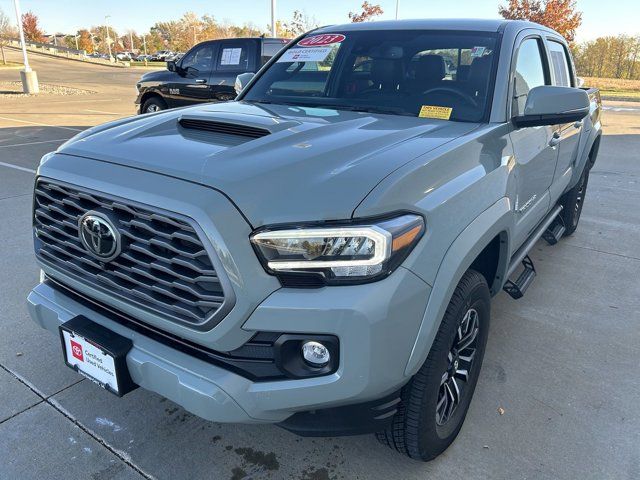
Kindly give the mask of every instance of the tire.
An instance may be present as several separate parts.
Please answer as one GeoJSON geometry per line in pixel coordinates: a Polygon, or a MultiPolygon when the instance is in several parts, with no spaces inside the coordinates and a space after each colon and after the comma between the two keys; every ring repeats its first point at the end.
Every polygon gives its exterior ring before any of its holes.
{"type": "Polygon", "coordinates": [[[473,270],[468,270],[460,281],[453,294],[425,363],[402,390],[400,406],[390,427],[376,435],[380,442],[416,460],[429,461],[444,452],[455,439],[463,423],[473,395],[481,367],[488,335],[490,320],[490,297],[489,288],[483,275],[473,270]],[[476,335],[469,344],[474,347],[473,354],[470,347],[460,350],[453,361],[450,355],[456,345],[461,346],[459,331],[463,332],[462,339],[468,340],[471,335],[476,335]],[[459,371],[470,366],[466,383],[460,373],[450,375],[455,364],[459,371]],[[453,402],[453,396],[447,396],[447,384],[453,394],[458,386],[458,403],[453,402]],[[446,419],[445,415],[450,401],[454,406],[446,419]],[[468,327],[474,316],[477,329],[468,327]]]}
{"type": "Polygon", "coordinates": [[[143,105],[141,109],[141,114],[151,113],[167,109],[167,103],[159,97],[153,96],[146,100],[143,105]]]}
{"type": "Polygon", "coordinates": [[[589,169],[586,167],[577,184],[572,189],[565,193],[561,199],[560,204],[564,206],[561,214],[565,227],[564,237],[572,235],[577,228],[580,218],[583,206],[587,188],[589,176],[589,169]]]}

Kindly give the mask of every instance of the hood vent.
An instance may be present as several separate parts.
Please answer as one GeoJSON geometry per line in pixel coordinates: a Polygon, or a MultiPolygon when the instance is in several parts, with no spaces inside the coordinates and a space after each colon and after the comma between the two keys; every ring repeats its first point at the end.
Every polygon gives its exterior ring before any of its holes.
{"type": "Polygon", "coordinates": [[[178,122],[182,128],[203,131],[220,134],[232,135],[254,139],[269,135],[271,132],[267,129],[244,125],[239,124],[197,119],[181,118],[178,122]]]}

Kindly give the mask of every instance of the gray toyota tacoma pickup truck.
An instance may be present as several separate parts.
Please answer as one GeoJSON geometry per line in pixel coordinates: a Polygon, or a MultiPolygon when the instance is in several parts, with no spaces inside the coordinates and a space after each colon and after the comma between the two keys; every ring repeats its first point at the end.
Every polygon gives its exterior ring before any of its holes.
{"type": "Polygon", "coordinates": [[[381,442],[415,459],[430,460],[445,450],[461,428],[478,378],[490,325],[490,298],[503,290],[516,299],[522,296],[536,274],[528,252],[541,237],[552,244],[577,229],[590,170],[596,159],[601,133],[599,93],[580,88],[565,39],[541,25],[518,21],[460,20],[410,20],[324,27],[301,36],[270,60],[252,79],[238,78],[241,93],[235,101],[166,111],[119,120],[84,131],[42,159],[35,179],[33,225],[36,258],[42,269],[41,281],[27,297],[32,319],[60,337],[64,362],[112,393],[123,395],[137,386],[159,393],[205,419],[218,422],[275,423],[302,436],[376,433],[381,442]]]}

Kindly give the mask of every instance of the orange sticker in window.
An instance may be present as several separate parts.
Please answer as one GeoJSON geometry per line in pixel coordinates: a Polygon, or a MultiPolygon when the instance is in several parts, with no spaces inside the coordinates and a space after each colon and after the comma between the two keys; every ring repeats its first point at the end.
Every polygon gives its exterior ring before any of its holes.
{"type": "Polygon", "coordinates": [[[450,107],[423,105],[420,110],[419,115],[420,118],[429,118],[449,120],[453,109],[450,107]]]}

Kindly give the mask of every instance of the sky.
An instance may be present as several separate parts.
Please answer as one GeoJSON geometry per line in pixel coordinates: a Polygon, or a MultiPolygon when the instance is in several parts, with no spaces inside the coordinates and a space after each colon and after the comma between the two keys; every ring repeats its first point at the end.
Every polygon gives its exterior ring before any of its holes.
{"type": "MultiPolygon", "coordinates": [[[[212,15],[218,20],[239,24],[250,22],[265,29],[270,22],[270,0],[101,0],[20,0],[22,12],[33,11],[38,17],[45,33],[73,33],[79,29],[105,23],[105,15],[110,15],[109,24],[122,34],[129,29],[141,32],[147,31],[155,23],[179,18],[186,12],[191,11],[199,15],[207,14],[212,15]]],[[[623,34],[640,35],[640,0],[577,0],[578,9],[583,12],[583,23],[577,33],[577,41],[587,41],[599,36],[623,34]]],[[[506,4],[508,0],[399,0],[399,18],[498,18],[498,4],[506,4]]],[[[363,0],[277,0],[277,17],[285,21],[290,19],[294,10],[300,10],[324,25],[348,22],[348,11],[358,11],[363,0]]],[[[391,19],[395,18],[396,0],[369,0],[381,5],[385,13],[378,19],[391,19]]],[[[14,0],[0,0],[0,7],[10,18],[15,19],[14,0]]]]}

